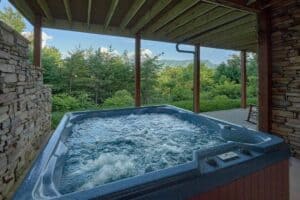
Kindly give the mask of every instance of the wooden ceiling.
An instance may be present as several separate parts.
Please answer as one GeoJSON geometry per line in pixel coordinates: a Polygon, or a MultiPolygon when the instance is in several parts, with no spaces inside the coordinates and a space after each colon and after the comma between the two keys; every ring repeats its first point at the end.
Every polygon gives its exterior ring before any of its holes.
{"type": "Polygon", "coordinates": [[[36,14],[43,16],[43,27],[112,35],[117,36],[134,37],[137,33],[141,34],[142,39],[146,39],[176,43],[197,44],[208,47],[238,50],[244,50],[255,52],[257,48],[257,26],[255,8],[252,6],[255,1],[231,0],[229,5],[220,0],[21,0],[9,0],[33,25],[36,14]],[[235,2],[245,2],[243,9],[240,4],[235,2]]]}

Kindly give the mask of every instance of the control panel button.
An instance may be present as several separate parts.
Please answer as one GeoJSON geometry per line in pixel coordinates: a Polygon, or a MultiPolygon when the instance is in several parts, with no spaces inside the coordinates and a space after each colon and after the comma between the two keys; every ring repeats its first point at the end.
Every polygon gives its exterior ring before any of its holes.
{"type": "Polygon", "coordinates": [[[227,161],[234,159],[239,158],[238,154],[232,151],[229,151],[231,152],[227,152],[222,154],[217,155],[217,157],[221,159],[221,160],[226,162],[227,161]]]}

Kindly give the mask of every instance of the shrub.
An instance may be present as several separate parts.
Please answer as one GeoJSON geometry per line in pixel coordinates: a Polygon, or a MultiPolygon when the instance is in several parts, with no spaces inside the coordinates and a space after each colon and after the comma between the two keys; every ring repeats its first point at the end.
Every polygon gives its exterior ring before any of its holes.
{"type": "Polygon", "coordinates": [[[52,107],[53,111],[66,111],[73,110],[79,108],[80,104],[78,100],[75,98],[66,94],[57,94],[59,95],[54,95],[52,98],[52,107]]]}
{"type": "Polygon", "coordinates": [[[64,112],[52,112],[52,120],[51,125],[52,129],[55,129],[64,115],[66,113],[64,112]]]}
{"type": "Polygon", "coordinates": [[[120,90],[116,92],[115,93],[111,98],[107,98],[102,105],[103,108],[120,107],[127,107],[132,106],[134,105],[134,101],[130,93],[126,90],[120,90]]]}
{"type": "Polygon", "coordinates": [[[86,94],[82,93],[80,94],[76,97],[74,97],[64,93],[60,94],[58,94],[53,96],[52,101],[52,107],[53,111],[60,111],[58,112],[66,111],[70,111],[79,110],[96,107],[90,100],[86,94]]]}
{"type": "Polygon", "coordinates": [[[212,95],[215,96],[221,95],[225,95],[229,98],[231,99],[235,99],[240,98],[240,94],[241,88],[240,84],[237,84],[229,81],[225,81],[223,84],[217,85],[215,86],[215,90],[212,90],[212,95]]]}

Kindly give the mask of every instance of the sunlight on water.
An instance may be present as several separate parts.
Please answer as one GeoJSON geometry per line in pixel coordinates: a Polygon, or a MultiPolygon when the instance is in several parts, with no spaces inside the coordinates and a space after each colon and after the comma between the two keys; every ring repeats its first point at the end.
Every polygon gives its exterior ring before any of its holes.
{"type": "Polygon", "coordinates": [[[193,150],[206,148],[217,145],[224,142],[218,133],[210,130],[209,133],[206,126],[199,127],[187,122],[166,114],[144,114],[142,115],[131,115],[109,118],[91,118],[74,125],[72,133],[65,143],[69,150],[66,156],[59,188],[62,193],[67,193],[90,188],[107,183],[125,178],[143,174],[149,172],[170,167],[188,162],[192,160],[193,150]]]}

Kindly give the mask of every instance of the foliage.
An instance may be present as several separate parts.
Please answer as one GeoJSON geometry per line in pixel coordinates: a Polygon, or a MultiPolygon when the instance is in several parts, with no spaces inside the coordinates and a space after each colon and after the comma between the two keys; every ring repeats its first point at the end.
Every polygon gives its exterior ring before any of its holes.
{"type": "Polygon", "coordinates": [[[42,61],[44,72],[43,70],[44,78],[44,83],[46,84],[50,84],[52,87],[53,94],[58,93],[63,91],[62,82],[62,69],[63,71],[62,65],[63,63],[61,58],[61,54],[57,48],[53,47],[44,47],[42,50],[42,61]]]}
{"type": "Polygon", "coordinates": [[[58,125],[65,113],[66,112],[62,112],[55,111],[51,113],[53,114],[52,115],[51,118],[52,116],[51,125],[52,129],[55,129],[58,125]]]}
{"type": "Polygon", "coordinates": [[[24,31],[25,27],[25,22],[21,14],[16,10],[15,10],[11,7],[6,7],[2,10],[4,11],[0,10],[0,20],[1,20],[10,26],[18,32],[20,33],[24,31]]]}
{"type": "Polygon", "coordinates": [[[79,110],[96,107],[89,99],[87,94],[83,93],[79,94],[77,99],[74,97],[64,93],[60,93],[62,94],[53,95],[52,100],[52,107],[53,111],[60,111],[58,112],[66,111],[70,111],[79,110]]]}
{"type": "Polygon", "coordinates": [[[134,101],[131,95],[128,91],[124,90],[120,90],[116,92],[111,98],[107,98],[102,105],[103,107],[103,108],[120,107],[126,107],[133,106],[134,102],[134,101]]]}
{"type": "MultiPolygon", "coordinates": [[[[133,62],[128,56],[126,52],[122,55],[115,54],[111,47],[106,53],[100,50],[76,48],[72,51],[63,59],[59,51],[53,47],[47,47],[43,49],[42,63],[44,70],[44,82],[52,86],[53,92],[53,110],[56,114],[53,117],[53,125],[61,117],[63,112],[93,108],[101,108],[124,107],[133,106],[134,102],[133,98],[134,92],[134,67],[133,62]]],[[[141,84],[142,100],[142,105],[148,105],[166,103],[192,110],[193,78],[193,65],[189,65],[185,67],[179,66],[161,66],[158,61],[158,56],[154,57],[148,57],[142,61],[141,75],[142,85],[141,84]]],[[[240,61],[238,56],[232,56],[227,62],[222,63],[215,68],[208,68],[205,64],[201,64],[201,93],[200,108],[202,112],[216,110],[240,107],[240,70],[239,65],[240,61]]],[[[257,68],[255,55],[249,55],[247,66],[247,91],[248,97],[254,104],[257,94],[257,68]]]]}
{"type": "MultiPolygon", "coordinates": [[[[200,102],[200,111],[202,112],[206,112],[220,110],[224,110],[236,108],[240,107],[241,100],[239,99],[230,99],[222,97],[217,97],[211,100],[205,100],[201,99],[200,102]]],[[[193,111],[193,104],[192,100],[187,100],[183,101],[169,102],[169,104],[179,107],[189,110],[193,111]]],[[[247,100],[248,104],[255,104],[257,103],[257,99],[255,98],[248,98],[247,100]]]]}

